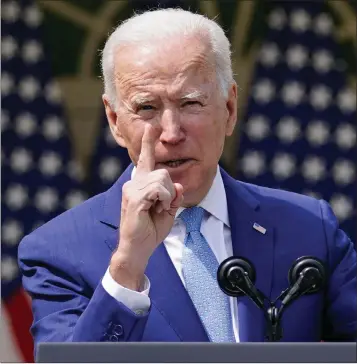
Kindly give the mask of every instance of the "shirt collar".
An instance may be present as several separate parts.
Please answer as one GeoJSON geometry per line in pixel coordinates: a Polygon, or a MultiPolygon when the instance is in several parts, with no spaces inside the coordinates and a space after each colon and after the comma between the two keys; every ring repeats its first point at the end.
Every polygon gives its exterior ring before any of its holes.
{"type": "MultiPolygon", "coordinates": [[[[209,213],[214,216],[225,224],[230,227],[228,212],[225,190],[219,166],[217,166],[216,174],[214,179],[212,185],[207,194],[203,199],[197,206],[201,207],[209,213]]],[[[177,219],[179,215],[184,209],[184,207],[180,207],[176,213],[175,219],[177,219]]],[[[133,177],[136,169],[135,165],[131,175],[133,177]]]]}

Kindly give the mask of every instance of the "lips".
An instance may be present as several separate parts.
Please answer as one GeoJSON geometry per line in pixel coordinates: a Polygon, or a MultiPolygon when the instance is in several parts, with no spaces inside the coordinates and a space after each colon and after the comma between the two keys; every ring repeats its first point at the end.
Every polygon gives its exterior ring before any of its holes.
{"type": "Polygon", "coordinates": [[[175,168],[181,165],[186,161],[188,160],[180,159],[178,160],[171,160],[164,163],[166,165],[172,168],[175,168]]]}
{"type": "Polygon", "coordinates": [[[192,159],[188,158],[184,158],[182,159],[173,159],[160,162],[159,164],[164,165],[170,168],[176,168],[190,161],[192,161],[192,159]]]}

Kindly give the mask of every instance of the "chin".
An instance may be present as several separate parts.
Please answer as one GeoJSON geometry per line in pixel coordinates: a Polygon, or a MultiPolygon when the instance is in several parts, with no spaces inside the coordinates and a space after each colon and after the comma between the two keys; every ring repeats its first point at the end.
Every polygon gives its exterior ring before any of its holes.
{"type": "Polygon", "coordinates": [[[209,190],[209,186],[207,186],[207,180],[201,177],[203,176],[201,174],[199,178],[195,172],[193,175],[187,175],[172,181],[176,183],[180,183],[183,186],[184,204],[190,206],[197,205],[205,196],[209,190]]]}
{"type": "Polygon", "coordinates": [[[202,176],[202,171],[199,165],[193,163],[186,166],[184,166],[177,168],[166,168],[168,171],[170,175],[173,182],[182,184],[185,189],[185,185],[189,188],[194,184],[198,186],[200,185],[200,181],[199,183],[198,180],[197,176],[202,176]]]}
{"type": "Polygon", "coordinates": [[[203,169],[201,165],[196,162],[195,163],[191,162],[186,165],[183,165],[178,168],[170,168],[162,164],[159,168],[165,168],[169,173],[173,183],[180,183],[183,187],[185,202],[194,205],[200,202],[208,192],[210,186],[210,182],[212,182],[216,171],[216,166],[213,174],[211,170],[203,169]]]}

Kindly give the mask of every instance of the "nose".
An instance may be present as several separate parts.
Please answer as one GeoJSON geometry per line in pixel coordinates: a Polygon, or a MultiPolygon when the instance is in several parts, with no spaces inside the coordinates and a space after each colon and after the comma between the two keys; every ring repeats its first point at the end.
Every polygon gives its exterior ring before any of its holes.
{"type": "Polygon", "coordinates": [[[166,144],[171,144],[175,145],[181,142],[185,139],[185,134],[182,128],[180,120],[180,116],[178,112],[172,109],[165,109],[162,114],[161,119],[161,133],[159,139],[161,143],[166,144]]]}

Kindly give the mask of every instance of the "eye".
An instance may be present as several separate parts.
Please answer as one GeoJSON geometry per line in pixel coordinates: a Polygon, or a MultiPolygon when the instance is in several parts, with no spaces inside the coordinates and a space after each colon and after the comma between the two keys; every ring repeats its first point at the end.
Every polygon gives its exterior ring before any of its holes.
{"type": "Polygon", "coordinates": [[[182,106],[185,107],[183,106],[188,106],[197,105],[202,106],[202,103],[198,102],[200,101],[195,100],[192,100],[184,102],[182,106]]]}
{"type": "Polygon", "coordinates": [[[148,105],[141,105],[138,107],[138,111],[144,110],[143,111],[153,110],[156,108],[152,105],[146,104],[148,105]]]}

